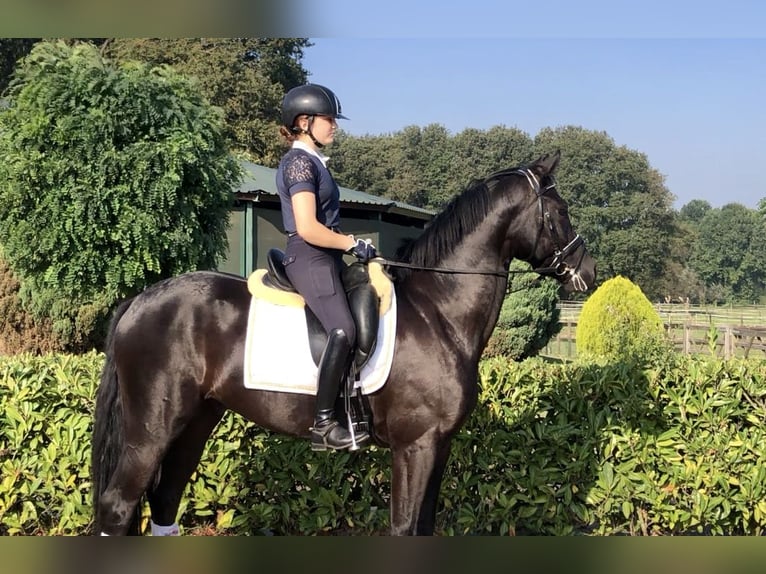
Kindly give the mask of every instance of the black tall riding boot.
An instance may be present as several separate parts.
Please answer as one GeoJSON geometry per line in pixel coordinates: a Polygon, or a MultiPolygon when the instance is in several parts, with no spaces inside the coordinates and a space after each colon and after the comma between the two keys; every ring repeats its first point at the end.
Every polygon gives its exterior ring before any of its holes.
{"type": "Polygon", "coordinates": [[[340,385],[344,378],[351,359],[351,348],[346,333],[340,329],[335,329],[329,334],[326,346],[319,363],[318,374],[318,384],[314,425],[311,429],[312,450],[319,451],[330,449],[339,450],[360,445],[368,440],[370,436],[365,432],[356,433],[355,437],[335,419],[335,402],[338,396],[340,385]]]}

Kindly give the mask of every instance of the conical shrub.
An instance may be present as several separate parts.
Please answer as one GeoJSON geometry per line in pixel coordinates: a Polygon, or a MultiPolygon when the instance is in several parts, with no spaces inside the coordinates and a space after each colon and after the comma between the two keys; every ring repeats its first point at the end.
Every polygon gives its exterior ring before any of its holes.
{"type": "Polygon", "coordinates": [[[579,317],[576,330],[576,342],[578,357],[613,361],[643,361],[650,360],[668,348],[668,344],[664,326],[656,310],[638,286],[625,277],[617,276],[603,283],[585,302],[579,317]]]}

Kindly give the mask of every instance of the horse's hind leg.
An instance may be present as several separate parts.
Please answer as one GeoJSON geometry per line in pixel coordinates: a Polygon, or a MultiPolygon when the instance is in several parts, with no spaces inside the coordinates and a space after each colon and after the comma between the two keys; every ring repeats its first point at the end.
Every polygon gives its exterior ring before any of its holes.
{"type": "Polygon", "coordinates": [[[159,474],[159,483],[147,493],[151,511],[151,518],[154,525],[167,526],[175,524],[178,510],[184,489],[200,460],[207,441],[224,412],[224,407],[217,402],[207,401],[201,405],[200,412],[191,419],[181,434],[172,442],[161,463],[159,474]]]}
{"type": "Polygon", "coordinates": [[[128,443],[123,449],[117,466],[109,481],[109,485],[100,498],[98,511],[100,516],[101,534],[112,535],[139,534],[136,513],[138,504],[148,485],[155,473],[162,453],[161,447],[156,443],[144,443],[140,445],[128,443]]]}
{"type": "Polygon", "coordinates": [[[138,521],[139,503],[157,472],[168,448],[176,436],[180,436],[194,413],[198,411],[202,402],[199,398],[194,397],[175,405],[162,397],[170,386],[171,380],[155,377],[151,388],[153,397],[142,397],[139,382],[147,378],[136,377],[122,377],[120,381],[122,389],[122,415],[125,425],[117,463],[107,486],[99,499],[97,511],[101,534],[113,535],[140,534],[138,521]]]}

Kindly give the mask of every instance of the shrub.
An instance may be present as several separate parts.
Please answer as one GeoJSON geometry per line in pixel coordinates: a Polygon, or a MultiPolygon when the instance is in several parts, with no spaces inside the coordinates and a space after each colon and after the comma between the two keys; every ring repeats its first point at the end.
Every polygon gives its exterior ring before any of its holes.
{"type": "Polygon", "coordinates": [[[484,358],[502,356],[514,360],[521,360],[535,355],[548,344],[549,340],[561,330],[559,319],[560,313],[557,307],[559,286],[556,280],[541,278],[535,273],[516,273],[529,267],[527,263],[514,261],[510,268],[513,273],[509,280],[509,293],[504,300],[496,327],[484,352],[484,358]]]}
{"type": "Polygon", "coordinates": [[[82,534],[90,518],[89,475],[90,433],[94,392],[103,360],[99,354],[91,353],[83,356],[65,355],[34,356],[22,354],[8,358],[0,357],[0,478],[0,535],[61,535],[82,534]]]}
{"type": "Polygon", "coordinates": [[[667,340],[663,324],[657,312],[638,286],[622,276],[617,276],[603,283],[585,302],[579,317],[576,332],[577,356],[619,361],[644,361],[655,356],[667,347],[667,340]]]}
{"type": "MultiPolygon", "coordinates": [[[[660,365],[574,363],[550,364],[538,358],[518,363],[496,358],[480,364],[478,405],[454,440],[438,507],[437,534],[529,534],[762,535],[766,530],[766,503],[763,486],[766,473],[766,362],[677,355],[660,365]]],[[[312,454],[308,442],[265,432],[229,410],[215,430],[183,497],[179,522],[186,532],[202,526],[233,534],[386,534],[390,499],[391,453],[374,447],[356,453],[312,454]]],[[[80,535],[88,533],[90,520],[90,438],[94,395],[104,355],[93,353],[81,356],[68,355],[0,357],[0,535],[80,535]]]]}

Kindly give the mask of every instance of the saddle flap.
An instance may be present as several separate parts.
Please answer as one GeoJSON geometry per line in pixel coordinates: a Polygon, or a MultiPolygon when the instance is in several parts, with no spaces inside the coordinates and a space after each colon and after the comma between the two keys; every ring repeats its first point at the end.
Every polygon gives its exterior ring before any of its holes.
{"type": "Polygon", "coordinates": [[[358,372],[375,350],[377,339],[377,334],[380,317],[379,313],[380,299],[374,287],[370,281],[368,266],[360,263],[355,263],[346,267],[343,272],[342,277],[350,309],[357,328],[357,340],[355,356],[355,365],[358,372]]]}
{"type": "MultiPolygon", "coordinates": [[[[377,263],[365,264],[355,262],[344,267],[341,276],[352,316],[357,328],[357,341],[354,356],[354,365],[358,373],[375,351],[377,344],[377,334],[381,315],[387,311],[390,305],[392,288],[391,280],[377,263]]],[[[249,289],[254,296],[265,298],[279,304],[305,306],[302,298],[293,287],[286,273],[283,263],[284,253],[280,249],[272,248],[267,253],[267,270],[256,270],[248,281],[249,289]]],[[[323,328],[310,309],[306,305],[305,310],[308,333],[312,357],[317,364],[328,338],[323,328]]]]}

